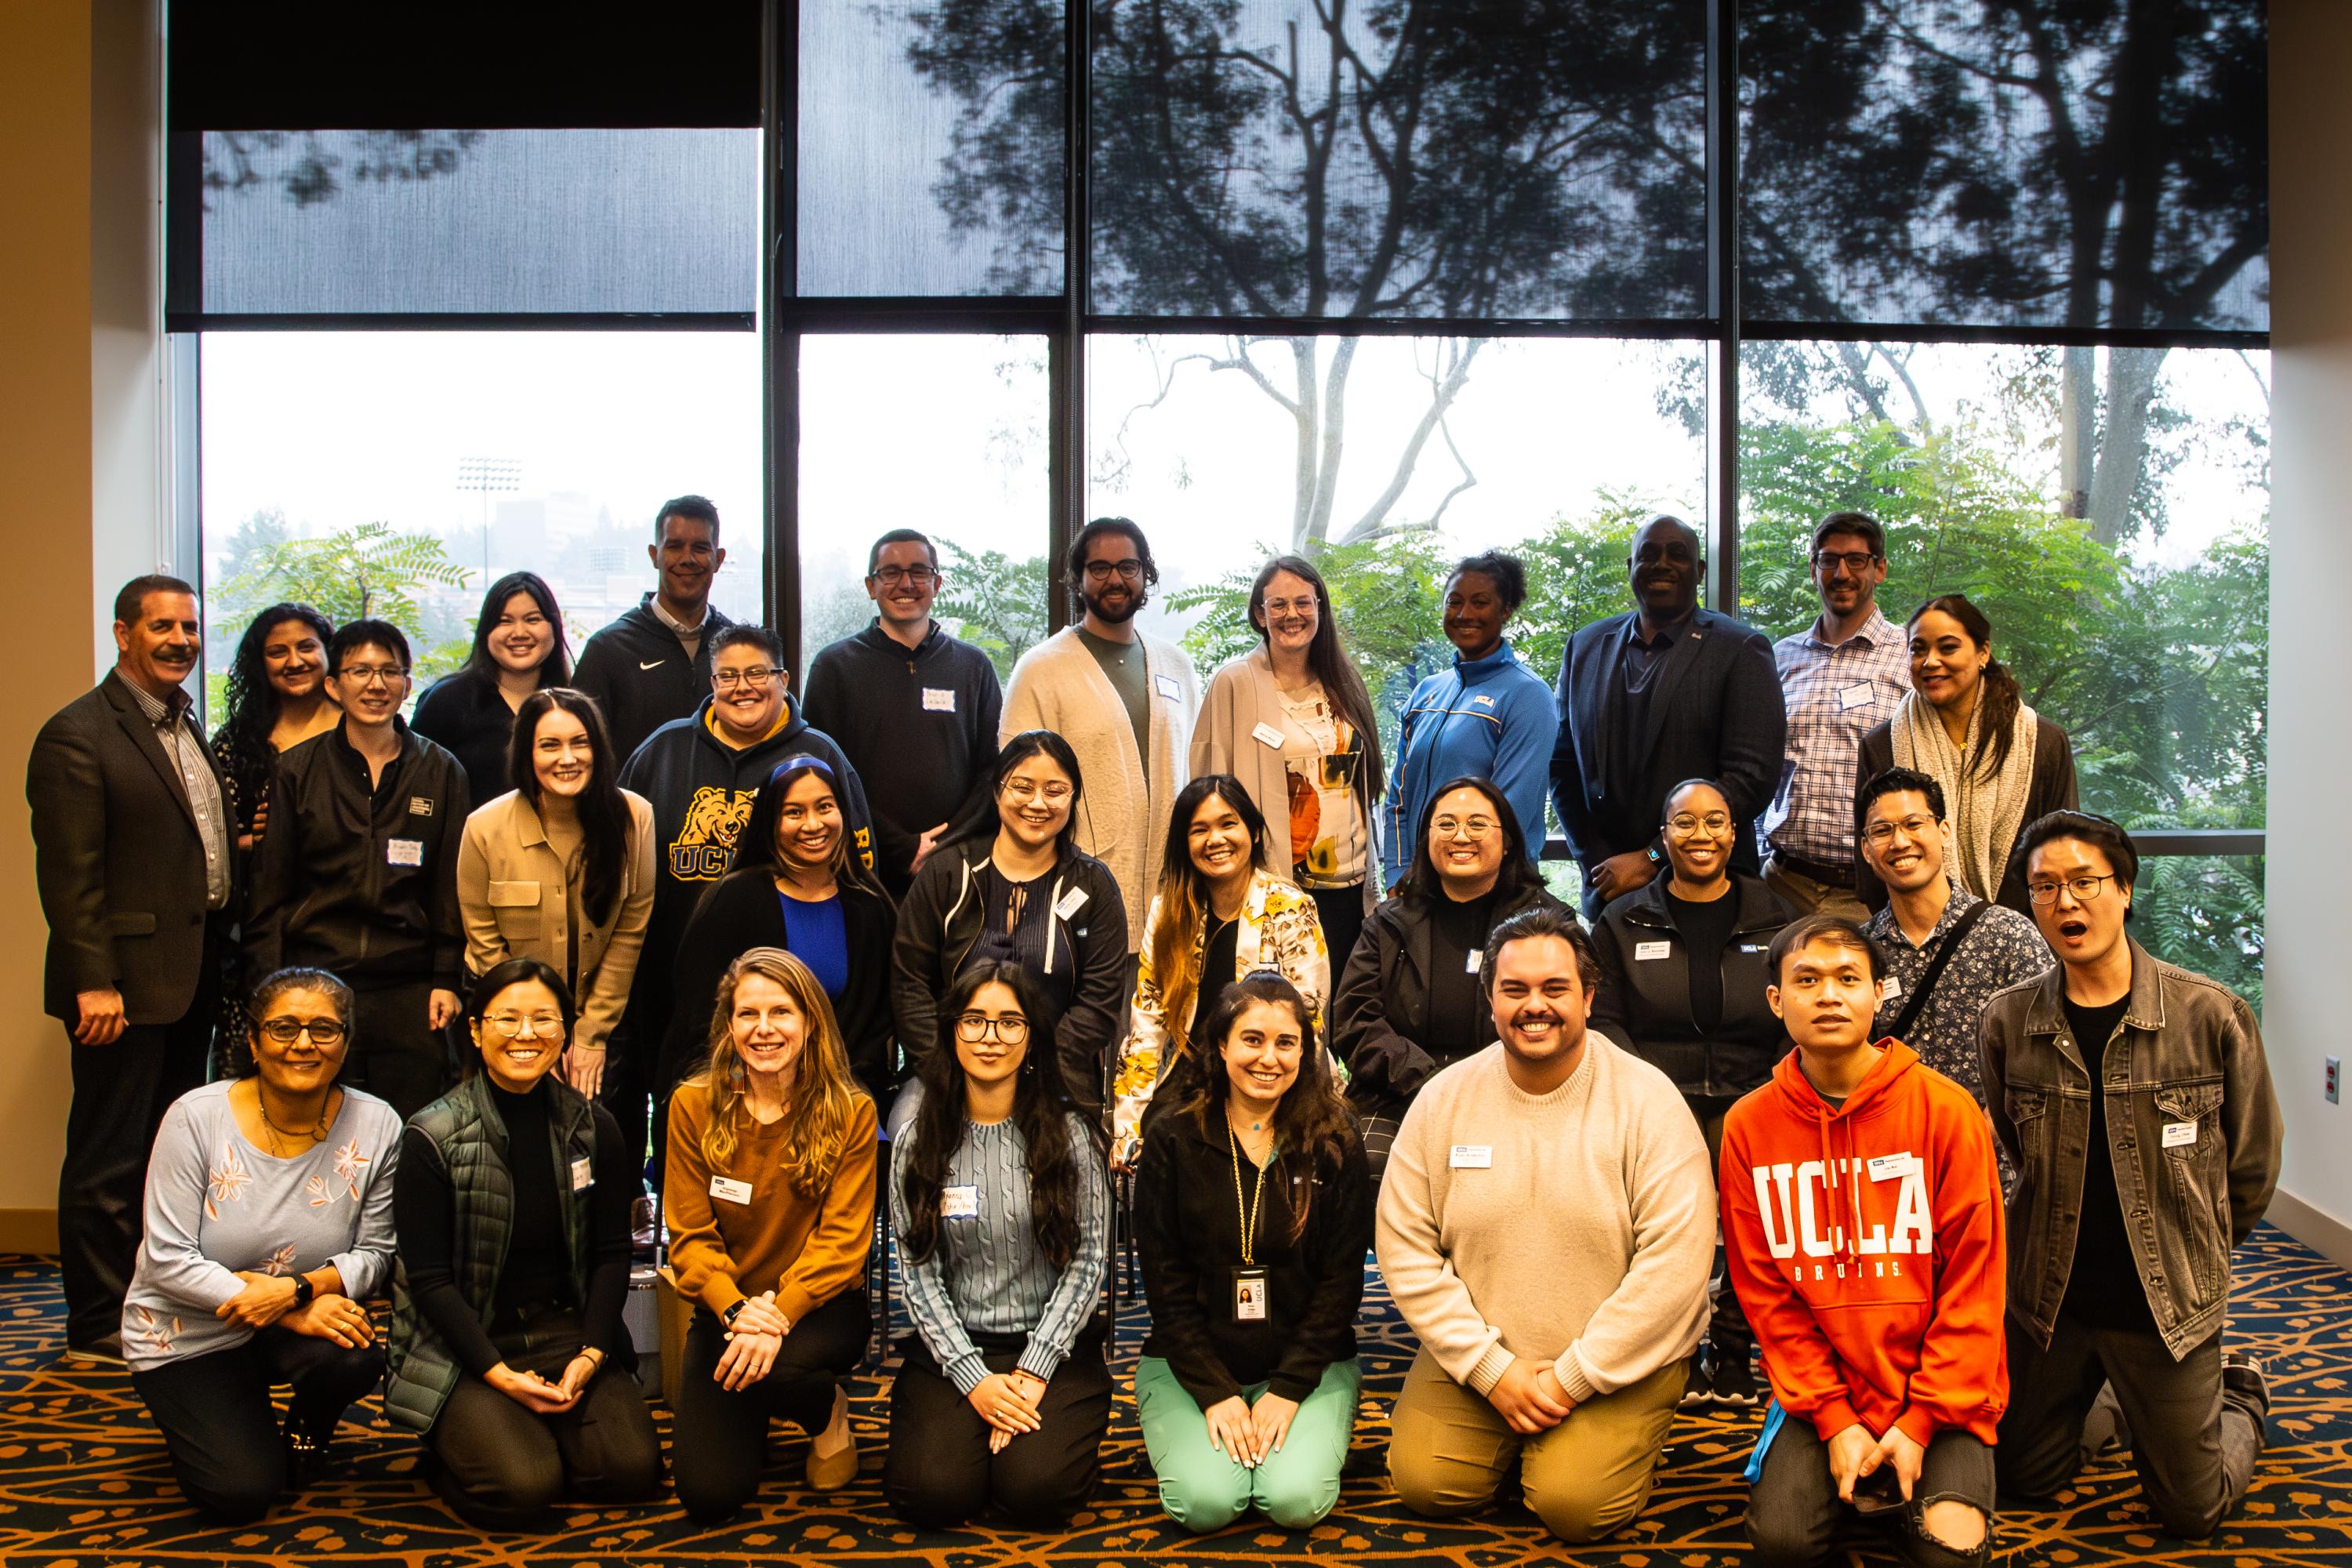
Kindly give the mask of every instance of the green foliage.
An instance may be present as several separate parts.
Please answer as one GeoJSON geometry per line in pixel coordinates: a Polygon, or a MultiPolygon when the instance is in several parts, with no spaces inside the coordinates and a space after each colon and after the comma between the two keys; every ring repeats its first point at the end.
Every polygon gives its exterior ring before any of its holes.
{"type": "Polygon", "coordinates": [[[316,539],[281,540],[252,549],[243,567],[220,584],[214,600],[220,624],[240,626],[255,612],[278,601],[307,602],[338,624],[372,616],[415,632],[424,622],[416,590],[431,586],[465,587],[471,576],[467,568],[450,560],[441,538],[426,531],[396,531],[389,522],[372,521],[316,539]]]}
{"type": "Polygon", "coordinates": [[[1001,551],[970,552],[948,538],[934,536],[940,548],[947,553],[948,589],[936,603],[940,616],[959,622],[959,634],[988,654],[1001,679],[1006,679],[1021,655],[1045,637],[1049,586],[1046,557],[1040,555],[1015,562],[1001,551]]]}

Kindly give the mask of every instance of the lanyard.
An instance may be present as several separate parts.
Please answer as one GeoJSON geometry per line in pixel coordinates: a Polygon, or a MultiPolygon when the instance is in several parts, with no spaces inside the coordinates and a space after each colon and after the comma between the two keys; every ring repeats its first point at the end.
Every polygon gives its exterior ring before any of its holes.
{"type": "Polygon", "coordinates": [[[1232,1152],[1237,1220],[1239,1224],[1242,1262],[1245,1267],[1254,1265],[1254,1246],[1264,1190],[1265,1165],[1258,1165],[1255,1190],[1245,1211],[1243,1203],[1238,1143],[1229,1122],[1228,1127],[1229,1147],[1232,1152]]]}

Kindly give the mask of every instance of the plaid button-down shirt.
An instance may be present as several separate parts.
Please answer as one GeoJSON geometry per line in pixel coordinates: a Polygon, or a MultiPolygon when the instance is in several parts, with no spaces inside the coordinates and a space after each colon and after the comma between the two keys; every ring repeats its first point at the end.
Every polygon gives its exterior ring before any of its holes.
{"type": "Polygon", "coordinates": [[[1832,869],[1851,867],[1854,862],[1853,805],[1860,740],[1872,727],[1890,720],[1911,686],[1906,637],[1874,608],[1871,618],[1851,637],[1833,647],[1820,638],[1820,622],[1775,644],[1774,655],[1787,713],[1787,752],[1779,792],[1765,816],[1769,840],[1776,849],[1832,869]]]}
{"type": "Polygon", "coordinates": [[[153,695],[126,677],[121,683],[129,689],[145,719],[154,727],[160,743],[178,772],[198,828],[206,860],[207,909],[219,910],[226,905],[230,890],[230,837],[224,808],[223,794],[205,760],[203,743],[188,719],[190,701],[184,690],[175,689],[168,700],[153,695]]]}

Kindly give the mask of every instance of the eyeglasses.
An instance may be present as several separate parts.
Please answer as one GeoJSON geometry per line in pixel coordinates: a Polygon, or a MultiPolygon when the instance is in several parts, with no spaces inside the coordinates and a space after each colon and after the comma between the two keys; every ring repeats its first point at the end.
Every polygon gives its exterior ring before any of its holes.
{"type": "Polygon", "coordinates": [[[257,1026],[258,1032],[278,1045],[290,1045],[306,1033],[315,1046],[330,1047],[339,1043],[347,1032],[342,1022],[332,1019],[304,1020],[286,1017],[276,1017],[262,1022],[257,1026]]]}
{"type": "Polygon", "coordinates": [[[1127,558],[1115,563],[1097,561],[1088,562],[1083,570],[1088,581],[1097,584],[1106,583],[1115,574],[1129,580],[1139,580],[1144,575],[1144,564],[1139,559],[1127,558]]]}
{"type": "Polygon", "coordinates": [[[1924,816],[1911,816],[1895,822],[1880,821],[1870,824],[1864,831],[1864,836],[1870,844],[1883,846],[1892,840],[1898,827],[1908,837],[1916,839],[1928,837],[1936,831],[1937,824],[1934,818],[1924,816]]]}
{"type": "Polygon", "coordinates": [[[1726,812],[1710,812],[1701,816],[1679,814],[1669,819],[1667,826],[1677,837],[1688,837],[1697,834],[1703,827],[1708,834],[1719,834],[1730,826],[1730,818],[1726,812]]]}
{"type": "Polygon", "coordinates": [[[931,566],[920,564],[908,567],[892,564],[879,567],[868,575],[887,586],[897,586],[903,582],[911,584],[919,588],[929,585],[943,574],[931,566]]]}
{"type": "Polygon", "coordinates": [[[1312,595],[1293,600],[1284,599],[1269,599],[1261,605],[1262,612],[1270,617],[1294,614],[1303,616],[1319,613],[1319,602],[1312,595]]]}
{"type": "Polygon", "coordinates": [[[1433,833],[1442,837],[1465,837],[1473,840],[1483,839],[1495,830],[1496,824],[1492,818],[1475,816],[1465,818],[1457,818],[1448,816],[1433,819],[1431,826],[1433,833]]]}
{"type": "Polygon", "coordinates": [[[1841,563],[1848,572],[1859,575],[1882,557],[1874,552],[1834,552],[1821,551],[1812,556],[1813,564],[1823,573],[1829,573],[1841,563]]]}
{"type": "Polygon", "coordinates": [[[1019,1045],[1024,1042],[1030,1031],[1026,1018],[1017,1016],[992,1017],[974,1013],[968,1013],[958,1016],[956,1026],[957,1038],[967,1043],[979,1043],[992,1034],[1000,1042],[1008,1045],[1019,1045]]]}
{"type": "Polygon", "coordinates": [[[544,1035],[556,1036],[562,1033],[562,1022],[560,1016],[552,1015],[535,1015],[499,1014],[489,1016],[482,1021],[497,1033],[509,1039],[544,1035]]]}
{"type": "MultiPolygon", "coordinates": [[[[1040,794],[1040,787],[1031,780],[1015,779],[1007,782],[1003,787],[1003,795],[1011,801],[1025,804],[1040,794]]],[[[1057,805],[1066,802],[1072,795],[1072,786],[1066,783],[1053,782],[1043,784],[1042,793],[1048,805],[1057,805]]]]}
{"type": "Polygon", "coordinates": [[[406,668],[395,666],[345,666],[341,668],[338,679],[362,686],[382,685],[389,686],[405,679],[409,672],[406,668]]]}
{"type": "Polygon", "coordinates": [[[2099,875],[2083,874],[2057,882],[2040,881],[2030,883],[2028,889],[2032,902],[2040,906],[2054,905],[2062,888],[2070,890],[2078,903],[2087,903],[2100,898],[2105,882],[2115,879],[2113,874],[2099,875]]]}
{"type": "Polygon", "coordinates": [[[740,669],[715,669],[711,678],[714,688],[720,690],[730,689],[740,684],[754,687],[764,686],[782,672],[774,667],[755,666],[740,669]]]}

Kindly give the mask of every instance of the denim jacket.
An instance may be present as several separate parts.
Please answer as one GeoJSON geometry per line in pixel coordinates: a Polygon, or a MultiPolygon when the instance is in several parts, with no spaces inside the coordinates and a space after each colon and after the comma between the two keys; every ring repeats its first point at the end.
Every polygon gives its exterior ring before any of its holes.
{"type": "MultiPolygon", "coordinates": [[[[2132,980],[2127,1007],[2102,1058],[2108,1150],[2137,1270],[2160,1334],[2176,1360],[2218,1330],[2225,1314],[2231,1249],[2258,1224],[2276,1184],[2282,1121],[2255,1018],[2244,1000],[2212,980],[2160,962],[2131,942],[2132,980]]],[[[2084,1184],[2092,1087],[2083,1054],[2069,1034],[2062,1005],[2064,968],[1995,994],[1979,1022],[1987,1102],[1997,1136],[2020,1172],[2010,1203],[2009,1310],[2042,1346],[2049,1344],[2071,1271],[2084,1184]]]]}

